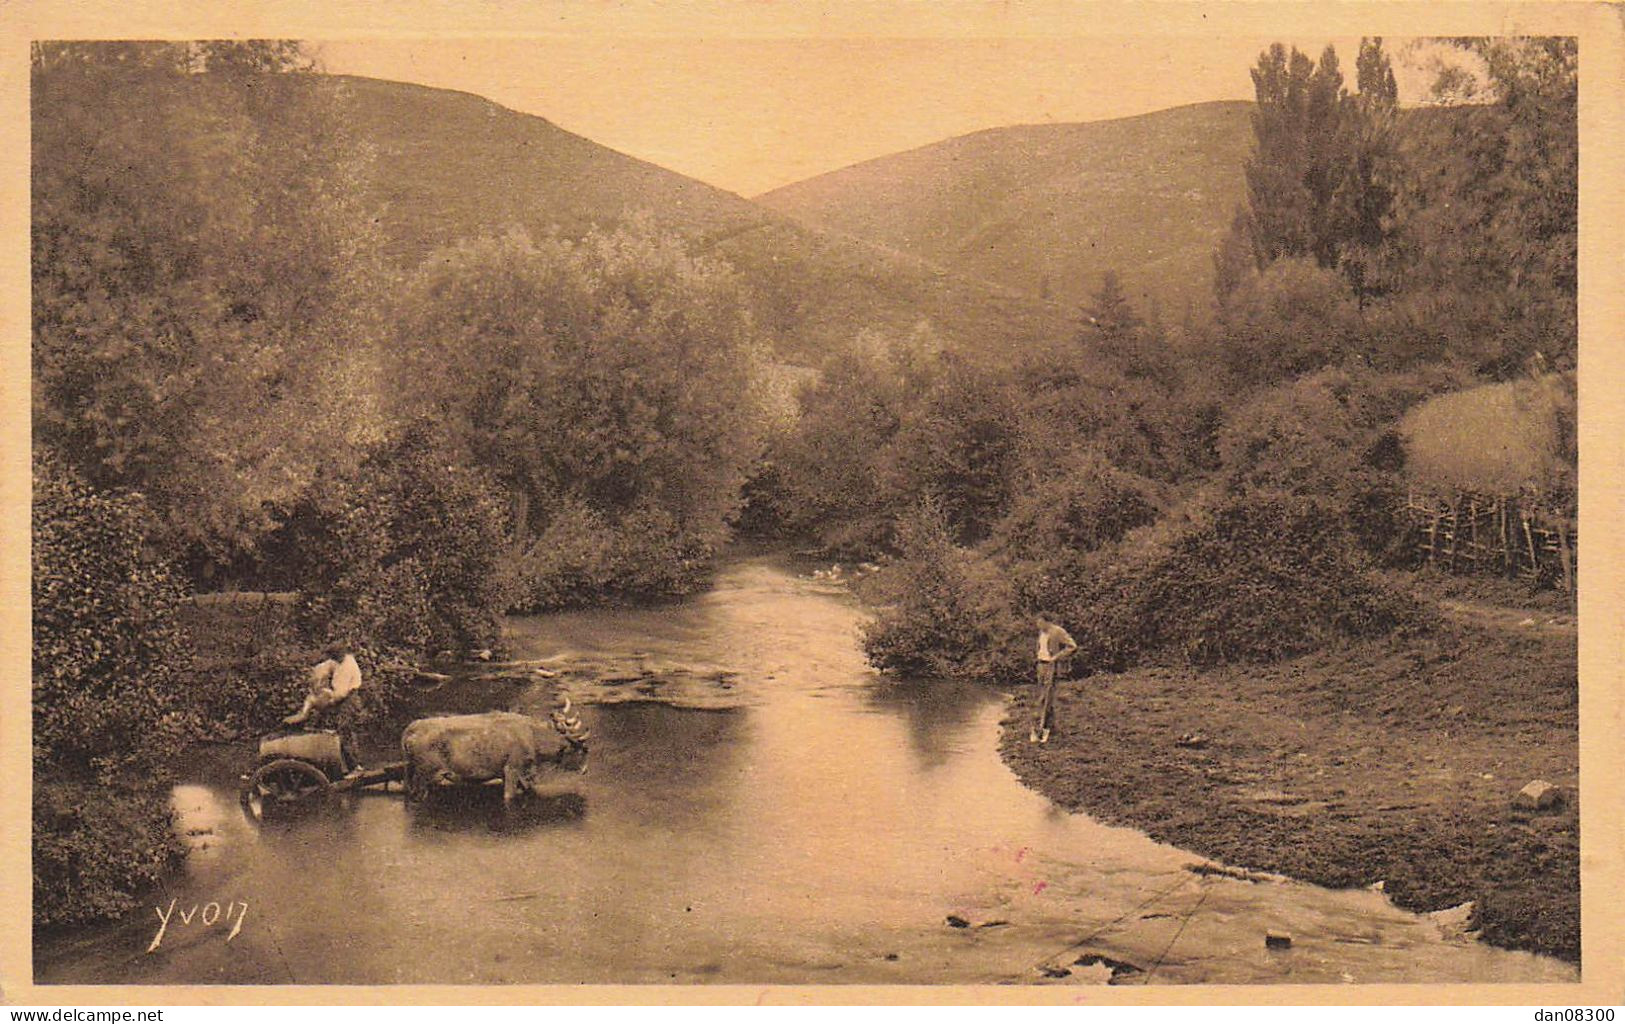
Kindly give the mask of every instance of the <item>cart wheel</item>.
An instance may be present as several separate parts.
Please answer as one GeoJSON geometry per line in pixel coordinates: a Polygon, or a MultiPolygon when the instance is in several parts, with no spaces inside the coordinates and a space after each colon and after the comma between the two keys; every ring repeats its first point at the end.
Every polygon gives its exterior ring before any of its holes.
{"type": "Polygon", "coordinates": [[[331,792],[331,783],[325,773],[317,766],[301,760],[285,758],[270,761],[259,767],[246,783],[242,795],[244,807],[254,819],[262,820],[272,808],[287,809],[312,805],[331,792]]]}

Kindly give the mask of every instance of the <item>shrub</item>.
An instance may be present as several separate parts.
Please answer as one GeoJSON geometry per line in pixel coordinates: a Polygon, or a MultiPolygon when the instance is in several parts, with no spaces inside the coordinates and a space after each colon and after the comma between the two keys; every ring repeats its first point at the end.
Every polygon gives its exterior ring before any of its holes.
{"type": "Polygon", "coordinates": [[[1405,460],[1393,429],[1403,410],[1450,380],[1449,373],[1376,374],[1332,368],[1260,392],[1233,413],[1219,433],[1217,444],[1224,483],[1238,495],[1259,489],[1283,491],[1318,500],[1343,516],[1364,551],[1383,557],[1397,556],[1404,547],[1400,505],[1406,485],[1399,472],[1405,460]]]}
{"type": "Polygon", "coordinates": [[[1157,508],[1152,484],[1118,469],[1096,452],[1079,452],[1060,464],[1031,475],[1036,478],[994,530],[994,549],[1018,559],[1043,559],[1063,550],[1088,553],[1117,540],[1131,530],[1148,524],[1156,518],[1157,508]]]}
{"type": "Polygon", "coordinates": [[[187,698],[176,670],[186,657],[187,640],[174,615],[181,593],[175,574],[146,548],[152,521],[144,501],[135,494],[99,494],[46,454],[34,466],[33,545],[33,863],[35,923],[45,926],[105,919],[130,910],[138,893],[178,856],[165,795],[152,785],[182,741],[181,721],[187,698]]]}
{"type": "Polygon", "coordinates": [[[266,547],[270,561],[284,574],[280,583],[305,593],[304,631],[317,646],[341,639],[355,645],[418,651],[429,649],[471,650],[493,645],[500,638],[501,618],[515,595],[506,512],[489,482],[459,459],[455,449],[420,424],[368,455],[354,477],[326,475],[288,512],[266,547]]]}
{"type": "Polygon", "coordinates": [[[33,797],[32,860],[34,922],[37,927],[52,928],[115,918],[135,909],[138,897],[160,881],[163,873],[182,855],[182,849],[172,830],[172,817],[165,788],[153,786],[150,778],[131,779],[127,777],[82,781],[47,780],[36,777],[33,797]]]}
{"type": "Polygon", "coordinates": [[[1024,650],[1025,628],[1014,613],[1014,593],[1004,572],[988,557],[954,544],[944,513],[933,502],[925,501],[898,523],[902,557],[878,576],[867,595],[883,605],[863,631],[862,642],[869,661],[880,670],[912,675],[1009,681],[1021,678],[1029,665],[1024,650]]]}
{"type": "Polygon", "coordinates": [[[432,647],[466,651],[493,646],[501,636],[501,617],[514,598],[507,513],[490,483],[422,425],[408,430],[400,441],[374,455],[362,468],[363,497],[383,503],[391,510],[390,549],[380,561],[381,567],[412,562],[420,575],[426,602],[428,642],[432,647]]]}
{"type": "Polygon", "coordinates": [[[529,611],[555,610],[613,601],[644,601],[674,599],[694,592],[705,584],[717,548],[713,542],[684,535],[670,512],[646,503],[612,519],[578,498],[564,502],[519,560],[520,606],[529,611]]]}
{"type": "Polygon", "coordinates": [[[1086,665],[1119,668],[1141,661],[1175,658],[1199,665],[1280,659],[1347,638],[1379,635],[1420,621],[1415,604],[1376,577],[1337,513],[1310,498],[1261,490],[1245,496],[1213,498],[1127,542],[1109,558],[1096,560],[1094,574],[1061,582],[1049,596],[1067,613],[1086,665]]]}
{"type": "Polygon", "coordinates": [[[1337,362],[1364,344],[1357,308],[1337,272],[1320,267],[1311,259],[1291,258],[1274,261],[1264,272],[1247,277],[1228,297],[1220,310],[1219,327],[1225,363],[1237,380],[1250,384],[1266,383],[1306,373],[1337,362]]]}
{"type": "Polygon", "coordinates": [[[153,767],[179,746],[180,738],[170,724],[182,701],[175,670],[186,660],[188,642],[174,615],[183,592],[174,572],[146,547],[152,520],[139,494],[98,494],[48,455],[35,463],[33,516],[33,716],[35,764],[74,772],[153,767]]]}

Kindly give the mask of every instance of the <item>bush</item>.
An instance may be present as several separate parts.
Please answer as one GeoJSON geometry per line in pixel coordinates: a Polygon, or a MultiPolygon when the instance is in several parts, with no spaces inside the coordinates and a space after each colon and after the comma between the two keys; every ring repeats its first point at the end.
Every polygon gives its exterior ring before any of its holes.
{"type": "Polygon", "coordinates": [[[124,914],[178,854],[165,793],[153,785],[183,741],[182,724],[187,695],[176,670],[186,660],[187,639],[174,616],[182,592],[173,571],[147,551],[152,518],[137,494],[98,494],[46,454],[34,466],[33,545],[33,865],[35,922],[43,926],[85,922],[124,914]]]}
{"type": "Polygon", "coordinates": [[[162,763],[181,743],[173,718],[183,702],[175,668],[185,663],[189,644],[174,615],[183,593],[174,571],[150,552],[146,541],[153,522],[139,494],[98,494],[48,455],[35,463],[33,517],[33,693],[34,765],[76,773],[135,767],[146,771],[162,763]]]}
{"type": "Polygon", "coordinates": [[[1065,612],[1081,648],[1080,658],[1090,666],[1120,668],[1139,662],[1174,658],[1198,665],[1276,660],[1349,638],[1379,635],[1420,621],[1416,605],[1375,576],[1336,512],[1313,500],[1280,492],[1261,491],[1242,497],[1224,497],[1197,504],[1190,512],[1162,523],[1106,559],[1097,560],[1095,575],[1061,581],[1048,596],[1065,612]]]}
{"type": "Polygon", "coordinates": [[[60,927],[116,918],[136,908],[139,895],[159,883],[163,873],[182,856],[182,847],[174,835],[166,790],[153,786],[150,777],[71,781],[44,780],[36,776],[33,799],[32,832],[33,912],[36,927],[60,927]]]}
{"type": "Polygon", "coordinates": [[[335,641],[415,652],[430,649],[474,650],[494,645],[500,638],[501,618],[515,596],[506,513],[490,482],[463,462],[453,447],[420,424],[367,456],[354,478],[327,476],[301,498],[266,544],[269,559],[284,575],[279,582],[306,594],[303,627],[316,646],[335,641]]]}
{"type": "Polygon", "coordinates": [[[1098,454],[1081,451],[1059,466],[1049,467],[1017,501],[1010,513],[994,528],[994,548],[1016,559],[1044,559],[1062,551],[1089,552],[1116,541],[1132,530],[1153,522],[1158,513],[1152,484],[1118,469],[1098,454]]]}
{"type": "Polygon", "coordinates": [[[715,553],[714,545],[683,536],[669,512],[644,504],[613,520],[577,498],[563,503],[518,561],[520,606],[528,611],[548,611],[614,601],[645,601],[671,599],[693,593],[705,584],[715,553]]]}
{"type": "Polygon", "coordinates": [[[1394,429],[1403,410],[1450,380],[1449,374],[1376,374],[1333,368],[1264,390],[1234,412],[1219,433],[1217,445],[1224,483],[1233,493],[1244,494],[1254,490],[1277,490],[1315,499],[1342,514],[1364,551],[1388,559],[1408,552],[1400,508],[1406,485],[1400,474],[1406,458],[1394,429]]]}
{"type": "Polygon", "coordinates": [[[1220,310],[1218,323],[1226,366],[1237,380],[1247,384],[1260,384],[1285,379],[1342,361],[1347,353],[1361,350],[1364,342],[1358,311],[1341,277],[1334,271],[1321,268],[1311,259],[1292,258],[1277,260],[1261,273],[1248,277],[1229,295],[1220,310]]]}
{"type": "Polygon", "coordinates": [[[1014,593],[1005,574],[990,558],[955,545],[943,511],[928,500],[904,517],[897,527],[903,556],[872,581],[869,597],[884,604],[863,631],[862,644],[870,662],[880,670],[912,675],[1012,681],[1023,678],[1029,666],[1024,646],[1026,629],[1014,612],[1014,593]]]}

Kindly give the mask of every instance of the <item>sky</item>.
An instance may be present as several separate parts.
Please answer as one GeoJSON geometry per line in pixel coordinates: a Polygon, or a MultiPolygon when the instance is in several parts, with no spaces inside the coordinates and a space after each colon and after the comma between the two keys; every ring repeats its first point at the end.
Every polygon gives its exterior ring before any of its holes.
{"type": "MultiPolygon", "coordinates": [[[[747,197],[857,162],[978,130],[1015,124],[1111,119],[1209,100],[1253,99],[1249,69],[1273,38],[841,38],[819,37],[735,38],[716,36],[434,39],[317,43],[325,70],[467,91],[544,119],[601,144],[747,197]]],[[[1282,38],[1315,57],[1329,41],[1335,44],[1346,79],[1352,80],[1358,37],[1330,38],[1282,38]]],[[[1417,79],[1396,62],[1403,94],[1418,92],[1417,79]]]]}

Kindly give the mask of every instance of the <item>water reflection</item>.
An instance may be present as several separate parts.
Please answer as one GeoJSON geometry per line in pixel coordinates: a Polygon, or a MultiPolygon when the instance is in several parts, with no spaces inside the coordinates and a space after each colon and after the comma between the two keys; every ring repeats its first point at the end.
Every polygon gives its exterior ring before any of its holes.
{"type": "Polygon", "coordinates": [[[881,713],[901,718],[906,723],[910,744],[918,758],[918,765],[923,771],[939,767],[963,751],[963,734],[976,719],[978,712],[1000,699],[985,688],[958,681],[903,678],[899,679],[879,679],[865,691],[865,706],[881,713]]]}
{"type": "Polygon", "coordinates": [[[503,803],[501,785],[438,787],[407,809],[410,833],[471,831],[502,835],[518,835],[546,827],[574,825],[588,813],[587,797],[575,792],[526,794],[509,805],[503,803]]]}

